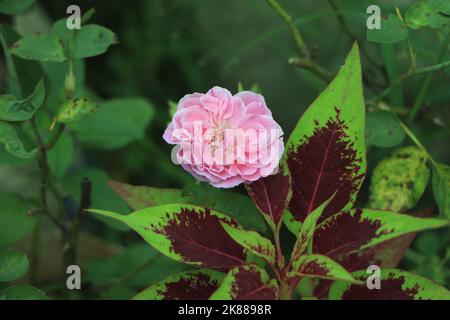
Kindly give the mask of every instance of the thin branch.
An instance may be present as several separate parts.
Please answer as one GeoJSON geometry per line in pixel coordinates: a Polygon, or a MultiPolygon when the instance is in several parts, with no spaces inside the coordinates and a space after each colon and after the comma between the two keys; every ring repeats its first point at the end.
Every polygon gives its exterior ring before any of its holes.
{"type": "Polygon", "coordinates": [[[289,63],[293,65],[307,70],[315,74],[326,82],[328,83],[332,81],[333,77],[333,75],[329,72],[311,60],[309,59],[300,58],[296,57],[293,57],[288,60],[289,63]]]}
{"type": "Polygon", "coordinates": [[[310,57],[310,53],[307,46],[306,46],[302,36],[300,32],[297,28],[292,18],[283,7],[279,4],[277,0],[266,0],[268,4],[272,7],[285,22],[290,30],[293,36],[297,46],[302,56],[309,59],[310,57]]]}
{"type": "Polygon", "coordinates": [[[378,95],[369,100],[368,99],[368,103],[373,104],[375,104],[382,100],[392,89],[403,82],[403,81],[412,77],[440,70],[450,66],[450,60],[438,64],[426,67],[416,69],[416,72],[412,73],[405,74],[401,76],[396,80],[382,92],[378,95]]]}

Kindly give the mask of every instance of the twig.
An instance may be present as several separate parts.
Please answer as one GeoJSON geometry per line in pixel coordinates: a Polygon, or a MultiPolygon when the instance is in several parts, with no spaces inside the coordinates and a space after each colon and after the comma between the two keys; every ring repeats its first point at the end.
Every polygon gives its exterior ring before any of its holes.
{"type": "Polygon", "coordinates": [[[438,64],[426,67],[416,69],[416,72],[412,73],[408,73],[401,76],[396,80],[382,92],[378,95],[368,100],[369,105],[370,104],[375,104],[379,102],[383,98],[395,87],[401,83],[405,80],[410,78],[416,76],[427,73],[432,72],[443,69],[449,66],[450,66],[450,60],[438,64]]]}
{"type": "Polygon", "coordinates": [[[326,82],[331,82],[333,78],[333,75],[311,60],[309,59],[300,58],[296,57],[292,57],[287,61],[291,64],[309,71],[315,74],[325,81],[326,82]]]}
{"type": "Polygon", "coordinates": [[[89,208],[91,204],[91,195],[92,185],[91,181],[87,178],[83,178],[80,184],[81,190],[80,202],[79,207],[77,213],[72,222],[69,232],[65,235],[63,247],[64,249],[63,258],[65,267],[76,264],[77,262],[77,252],[78,238],[81,225],[85,214],[85,210],[89,208]]]}
{"type": "Polygon", "coordinates": [[[277,0],[266,0],[269,5],[275,10],[280,17],[284,20],[291,32],[298,49],[301,57],[294,57],[289,59],[289,63],[294,65],[305,69],[316,75],[322,79],[327,82],[331,82],[333,76],[314,61],[311,59],[311,55],[309,50],[305,43],[301,34],[290,15],[286,11],[278,2],[277,0]]]}
{"type": "Polygon", "coordinates": [[[294,21],[284,8],[279,4],[277,0],[266,0],[268,4],[272,7],[285,22],[289,28],[293,36],[297,46],[302,56],[309,59],[310,57],[310,53],[307,46],[305,44],[302,36],[300,32],[295,25],[294,21]]]}

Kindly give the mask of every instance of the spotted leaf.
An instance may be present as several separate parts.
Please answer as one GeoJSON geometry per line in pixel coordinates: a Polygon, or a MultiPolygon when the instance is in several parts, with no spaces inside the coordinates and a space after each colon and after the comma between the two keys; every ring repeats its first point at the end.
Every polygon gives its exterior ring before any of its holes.
{"type": "Polygon", "coordinates": [[[255,265],[243,265],[245,266],[235,267],[228,272],[219,288],[216,290],[210,298],[212,300],[273,300],[277,299],[278,293],[278,289],[275,280],[271,280],[266,272],[262,269],[255,265]]]}
{"type": "Polygon", "coordinates": [[[205,208],[184,204],[168,204],[139,210],[127,215],[122,215],[107,211],[99,210],[90,210],[91,212],[121,221],[141,235],[145,241],[167,256],[175,260],[197,266],[210,268],[227,269],[244,264],[246,260],[245,250],[229,236],[222,227],[221,223],[236,227],[239,227],[236,221],[220,213],[205,208]]]}
{"type": "MultiPolygon", "coordinates": [[[[393,269],[381,269],[381,274],[380,289],[370,289],[365,285],[359,286],[341,282],[335,282],[330,289],[329,298],[333,300],[343,299],[346,300],[432,300],[450,300],[450,292],[445,288],[429,280],[413,274],[404,271],[393,269]]],[[[365,281],[369,275],[366,270],[363,270],[352,273],[355,278],[365,281]]]]}
{"type": "Polygon", "coordinates": [[[316,229],[313,240],[313,253],[322,254],[334,259],[343,254],[354,252],[369,248],[390,239],[398,237],[402,235],[428,229],[438,228],[448,225],[448,221],[440,219],[429,219],[413,217],[406,215],[379,210],[363,209],[353,209],[336,214],[322,222],[316,229]]]}
{"type": "Polygon", "coordinates": [[[335,213],[352,207],[365,174],[366,164],[364,136],[364,129],[365,109],[362,91],[360,58],[357,45],[355,44],[341,69],[336,77],[303,114],[287,142],[285,156],[292,179],[292,198],[289,205],[289,217],[285,221],[297,221],[301,222],[316,208],[337,192],[324,211],[319,221],[324,219],[335,213]]]}
{"type": "Polygon", "coordinates": [[[383,209],[398,212],[404,212],[414,206],[420,198],[425,190],[429,177],[429,170],[426,163],[427,159],[426,153],[422,150],[413,146],[409,146],[395,150],[390,157],[388,157],[379,162],[373,171],[370,188],[369,207],[375,209],[383,209]]]}
{"type": "Polygon", "coordinates": [[[172,275],[142,291],[133,298],[133,300],[205,300],[209,298],[214,291],[218,288],[224,277],[223,273],[211,270],[201,269],[197,270],[188,271],[172,275]]]}

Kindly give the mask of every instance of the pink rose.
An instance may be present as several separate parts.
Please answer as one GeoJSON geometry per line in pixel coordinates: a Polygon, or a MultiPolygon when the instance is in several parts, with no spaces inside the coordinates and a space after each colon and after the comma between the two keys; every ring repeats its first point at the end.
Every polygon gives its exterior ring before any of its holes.
{"type": "Polygon", "coordinates": [[[228,90],[218,87],[214,87],[204,94],[196,93],[186,95],[179,102],[172,120],[165,131],[163,137],[166,142],[176,145],[175,150],[176,162],[198,179],[202,181],[207,181],[215,187],[230,188],[238,185],[243,182],[248,183],[275,173],[278,169],[278,165],[284,149],[281,127],[274,121],[271,112],[268,108],[262,95],[247,91],[240,92],[233,96],[228,90]]]}

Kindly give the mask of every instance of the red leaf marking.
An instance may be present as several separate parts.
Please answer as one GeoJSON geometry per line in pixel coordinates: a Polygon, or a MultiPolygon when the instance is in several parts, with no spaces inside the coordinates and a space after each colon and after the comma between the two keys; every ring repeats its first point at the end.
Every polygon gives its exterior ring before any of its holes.
{"type": "Polygon", "coordinates": [[[260,210],[271,218],[271,219],[277,226],[287,206],[287,199],[290,185],[288,176],[283,174],[281,167],[278,173],[258,180],[245,186],[250,196],[260,210]]]}
{"type": "Polygon", "coordinates": [[[306,139],[295,149],[288,150],[287,164],[291,173],[293,194],[289,207],[296,220],[303,221],[309,213],[332,196],[336,191],[336,194],[325,209],[319,220],[319,222],[344,208],[351,200],[353,195],[357,192],[364,178],[364,174],[359,174],[361,159],[357,157],[357,153],[347,133],[348,127],[339,117],[340,110],[336,108],[336,118],[328,120],[324,127],[316,128],[312,136],[306,139]]]}
{"type": "Polygon", "coordinates": [[[171,217],[167,212],[168,223],[161,228],[154,227],[153,231],[164,235],[171,240],[173,252],[180,254],[187,262],[200,262],[202,266],[211,268],[226,269],[245,263],[246,256],[243,248],[238,244],[228,235],[220,224],[220,221],[235,226],[237,224],[210,214],[210,210],[197,212],[191,209],[183,208],[180,212],[176,213],[171,217]]]}
{"type": "Polygon", "coordinates": [[[197,274],[193,274],[188,277],[182,277],[176,282],[166,283],[166,290],[157,292],[161,295],[167,300],[205,300],[209,298],[214,291],[218,288],[219,284],[218,282],[212,279],[206,274],[199,273],[197,274]]]}
{"type": "Polygon", "coordinates": [[[232,286],[232,296],[237,300],[272,300],[276,299],[276,293],[274,289],[267,285],[262,282],[261,275],[257,270],[251,268],[247,269],[240,268],[234,275],[235,281],[232,286]]]}

